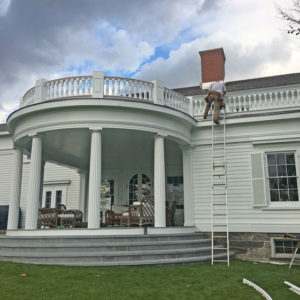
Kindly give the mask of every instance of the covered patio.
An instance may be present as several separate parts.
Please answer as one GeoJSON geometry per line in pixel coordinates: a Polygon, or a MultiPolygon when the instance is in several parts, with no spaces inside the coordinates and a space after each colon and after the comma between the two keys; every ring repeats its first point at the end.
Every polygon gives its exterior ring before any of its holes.
{"type": "MultiPolygon", "coordinates": [[[[58,212],[53,228],[79,228],[96,229],[109,226],[150,226],[161,228],[168,226],[193,226],[191,187],[191,148],[189,144],[190,130],[194,122],[192,118],[173,109],[159,107],[139,102],[128,108],[127,102],[116,99],[104,100],[84,99],[69,99],[61,101],[52,101],[24,107],[11,115],[8,120],[8,126],[14,137],[15,150],[13,180],[8,221],[8,232],[17,230],[19,213],[23,153],[30,156],[30,171],[25,222],[25,231],[51,227],[40,222],[41,214],[45,212],[46,198],[42,193],[45,163],[50,162],[78,170],[80,180],[80,192],[77,210],[81,213],[81,220],[66,222],[62,222],[63,215],[71,220],[74,209],[65,208],[65,212],[58,212]],[[126,222],[126,214],[133,210],[132,206],[136,205],[136,215],[141,216],[145,199],[153,210],[146,222],[126,222]],[[148,199],[152,199],[153,205],[149,203],[148,199]]],[[[49,209],[55,210],[60,203],[51,203],[49,209]]]]}

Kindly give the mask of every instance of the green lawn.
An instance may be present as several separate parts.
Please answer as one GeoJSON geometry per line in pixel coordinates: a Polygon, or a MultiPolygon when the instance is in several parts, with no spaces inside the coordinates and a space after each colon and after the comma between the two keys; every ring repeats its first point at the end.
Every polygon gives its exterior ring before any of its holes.
{"type": "Polygon", "coordinates": [[[35,265],[0,262],[0,299],[110,299],[114,300],[121,299],[142,299],[146,300],[155,299],[224,299],[262,299],[261,295],[252,288],[242,284],[243,277],[257,284],[270,294],[273,300],[300,299],[297,295],[291,292],[282,281],[286,280],[300,287],[300,266],[294,266],[289,270],[287,265],[282,266],[249,262],[238,260],[233,260],[229,268],[224,264],[184,266],[154,267],[75,267],[35,265]],[[25,273],[25,278],[19,275],[25,273]]]}

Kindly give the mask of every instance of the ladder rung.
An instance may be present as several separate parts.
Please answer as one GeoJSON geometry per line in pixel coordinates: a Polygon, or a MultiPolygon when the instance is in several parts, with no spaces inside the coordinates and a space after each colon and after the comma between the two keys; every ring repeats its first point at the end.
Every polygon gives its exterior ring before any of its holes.
{"type": "Polygon", "coordinates": [[[223,214],[219,213],[214,213],[213,216],[226,216],[228,214],[221,213],[223,214]]]}
{"type": "Polygon", "coordinates": [[[217,168],[221,167],[225,168],[225,164],[217,164],[212,166],[215,168],[217,168]]]}
{"type": "Polygon", "coordinates": [[[213,193],[213,195],[226,195],[226,193],[213,193]]]}
{"type": "Polygon", "coordinates": [[[216,156],[212,157],[215,159],[216,157],[217,159],[220,158],[224,158],[224,155],[220,156],[216,156]]]}
{"type": "Polygon", "coordinates": [[[214,259],[213,262],[229,262],[226,260],[214,259]]]}
{"type": "Polygon", "coordinates": [[[213,203],[213,205],[226,205],[226,203],[213,203]]]}
{"type": "Polygon", "coordinates": [[[221,186],[219,185],[223,186],[222,185],[226,186],[226,183],[214,183],[213,186],[216,185],[217,186],[221,186]]]}
{"type": "Polygon", "coordinates": [[[225,172],[224,174],[213,174],[213,176],[225,176],[225,172]]]}
{"type": "Polygon", "coordinates": [[[227,250],[227,247],[222,247],[214,246],[214,248],[213,246],[214,250],[227,250]]]}
{"type": "Polygon", "coordinates": [[[214,235],[213,238],[227,238],[227,236],[218,236],[214,235]]]}
{"type": "Polygon", "coordinates": [[[223,227],[227,226],[227,224],[213,224],[213,226],[223,227]]]}

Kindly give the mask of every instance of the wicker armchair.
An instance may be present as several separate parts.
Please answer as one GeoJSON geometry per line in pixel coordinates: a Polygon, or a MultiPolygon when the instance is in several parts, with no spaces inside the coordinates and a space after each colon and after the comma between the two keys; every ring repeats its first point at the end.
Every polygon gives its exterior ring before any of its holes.
{"type": "Polygon", "coordinates": [[[57,209],[59,213],[58,216],[58,220],[59,225],[69,227],[82,227],[82,221],[83,215],[82,211],[81,211],[77,209],[67,210],[65,205],[63,204],[58,204],[57,209]]]}
{"type": "Polygon", "coordinates": [[[141,226],[148,225],[154,225],[154,197],[152,196],[146,196],[141,200],[140,204],[132,205],[129,206],[128,213],[128,226],[137,225],[141,227],[141,226]]]}
{"type": "Polygon", "coordinates": [[[41,228],[57,228],[58,213],[59,213],[58,209],[54,208],[40,208],[38,211],[38,227],[41,228]]]}
{"type": "Polygon", "coordinates": [[[107,210],[106,212],[105,210],[105,225],[107,225],[116,226],[114,225],[120,226],[120,219],[122,215],[122,213],[117,213],[111,210],[107,210]]]}

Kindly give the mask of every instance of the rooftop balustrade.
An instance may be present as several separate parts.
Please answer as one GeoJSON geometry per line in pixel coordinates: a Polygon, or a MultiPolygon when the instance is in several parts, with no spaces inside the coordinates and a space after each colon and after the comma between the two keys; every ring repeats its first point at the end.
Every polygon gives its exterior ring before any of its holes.
{"type": "MultiPolygon", "coordinates": [[[[131,101],[141,101],[169,107],[178,110],[194,117],[198,117],[202,116],[205,108],[204,96],[200,99],[189,98],[179,93],[165,87],[162,82],[157,80],[150,82],[128,78],[105,76],[103,72],[95,71],[91,76],[79,76],[57,79],[48,81],[43,79],[37,81],[36,86],[28,90],[20,101],[20,107],[22,107],[51,100],[55,100],[67,98],[84,98],[88,97],[100,99],[104,98],[108,99],[115,98],[131,101]]],[[[281,90],[235,96],[228,95],[225,99],[226,107],[226,112],[235,114],[247,112],[272,109],[273,108],[286,108],[296,106],[300,106],[300,89],[283,89],[281,90]]]]}

